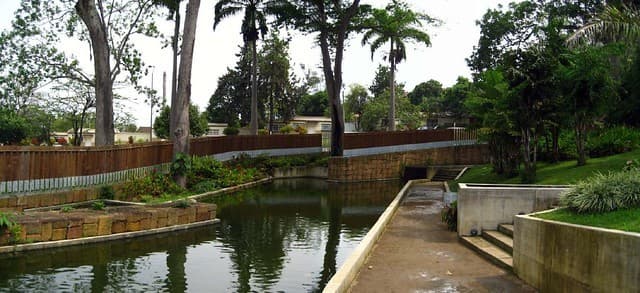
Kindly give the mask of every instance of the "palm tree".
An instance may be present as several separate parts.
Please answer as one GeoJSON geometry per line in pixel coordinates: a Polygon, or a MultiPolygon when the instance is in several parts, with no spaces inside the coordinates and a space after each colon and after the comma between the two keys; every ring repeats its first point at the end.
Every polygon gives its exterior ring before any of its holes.
{"type": "Polygon", "coordinates": [[[422,21],[433,22],[431,18],[426,15],[414,12],[410,10],[407,4],[398,0],[394,0],[384,9],[374,9],[371,18],[367,20],[366,24],[367,30],[364,35],[362,41],[363,46],[370,42],[371,54],[372,60],[376,50],[388,42],[390,45],[390,50],[387,57],[390,63],[390,94],[389,131],[395,131],[395,77],[396,65],[406,59],[406,47],[405,42],[412,41],[422,43],[427,47],[431,45],[430,38],[428,34],[418,28],[422,25],[422,21]]]}
{"type": "Polygon", "coordinates": [[[252,135],[257,135],[258,125],[257,87],[257,59],[256,42],[262,34],[263,38],[268,30],[266,19],[266,7],[262,0],[220,0],[215,4],[214,31],[222,19],[223,19],[244,10],[244,16],[241,28],[241,32],[243,36],[244,42],[250,45],[252,55],[251,74],[251,111],[250,130],[252,135]]]}
{"type": "Polygon", "coordinates": [[[600,41],[614,41],[620,39],[638,39],[640,36],[640,10],[635,7],[623,5],[619,8],[608,4],[602,12],[592,19],[590,23],[579,29],[570,36],[567,40],[568,46],[575,46],[583,42],[592,43],[600,41]]]}

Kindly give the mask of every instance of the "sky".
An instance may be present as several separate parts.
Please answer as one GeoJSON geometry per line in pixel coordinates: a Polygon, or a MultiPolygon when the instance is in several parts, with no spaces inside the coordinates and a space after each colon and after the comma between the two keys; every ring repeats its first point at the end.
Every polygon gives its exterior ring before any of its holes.
{"type": "MultiPolygon", "coordinates": [[[[470,56],[479,38],[480,30],[476,23],[488,9],[496,8],[500,4],[505,5],[514,0],[405,0],[413,10],[425,13],[442,21],[439,27],[426,26],[422,27],[431,37],[432,47],[414,44],[407,45],[407,59],[398,65],[396,79],[406,85],[404,89],[411,90],[419,83],[432,79],[440,81],[444,86],[452,86],[459,76],[471,77],[465,59],[470,56]]],[[[243,40],[240,32],[241,14],[223,20],[213,32],[212,28],[215,0],[205,0],[201,2],[197,26],[192,79],[192,101],[203,111],[216,88],[218,78],[237,62],[235,55],[243,40]]],[[[369,46],[361,46],[361,35],[355,35],[348,42],[343,63],[344,70],[343,77],[347,90],[350,84],[360,84],[368,87],[373,79],[378,65],[382,63],[387,64],[383,58],[386,46],[377,52],[372,59],[369,46]]],[[[153,66],[153,84],[158,93],[162,93],[162,73],[166,72],[167,76],[171,77],[171,48],[162,49],[158,40],[134,39],[136,45],[141,49],[144,62],[153,66]]],[[[290,59],[301,76],[299,66],[303,64],[322,75],[320,47],[314,44],[313,37],[291,32],[290,59]]],[[[144,104],[144,98],[131,91],[125,91],[127,95],[134,98],[126,106],[136,119],[139,126],[149,126],[149,106],[144,104]]],[[[89,46],[85,43],[67,41],[61,44],[61,48],[79,58],[81,66],[92,72],[92,63],[89,59],[89,46]]],[[[10,28],[13,12],[19,7],[19,0],[0,0],[0,29],[4,30],[10,28]]],[[[159,23],[160,30],[166,35],[172,35],[172,26],[169,22],[159,23]]],[[[384,7],[388,1],[378,0],[362,0],[362,2],[378,7],[384,7]]],[[[152,80],[150,75],[142,80],[142,84],[151,85],[152,80]]]]}

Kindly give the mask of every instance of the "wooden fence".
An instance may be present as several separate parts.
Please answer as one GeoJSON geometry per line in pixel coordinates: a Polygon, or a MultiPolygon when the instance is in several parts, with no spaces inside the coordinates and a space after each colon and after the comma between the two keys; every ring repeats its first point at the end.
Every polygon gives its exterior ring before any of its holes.
{"type": "Polygon", "coordinates": [[[390,146],[416,144],[443,141],[450,141],[454,140],[454,132],[451,130],[431,130],[427,131],[416,131],[382,132],[356,133],[345,134],[345,140],[344,149],[353,149],[390,146]]]}
{"type": "MultiPolygon", "coordinates": [[[[0,146],[0,195],[5,194],[36,192],[106,184],[125,180],[133,176],[139,176],[153,169],[167,170],[172,158],[172,144],[167,141],[141,144],[101,147],[32,147],[0,146]]],[[[266,153],[281,155],[296,153],[292,150],[304,150],[304,152],[321,152],[324,140],[320,134],[314,135],[281,135],[233,136],[197,138],[191,140],[191,154],[198,156],[226,155],[227,158],[242,152],[255,154],[266,153]]],[[[432,131],[385,132],[345,134],[345,150],[395,146],[467,139],[473,139],[472,135],[454,130],[436,130],[432,131]]]]}

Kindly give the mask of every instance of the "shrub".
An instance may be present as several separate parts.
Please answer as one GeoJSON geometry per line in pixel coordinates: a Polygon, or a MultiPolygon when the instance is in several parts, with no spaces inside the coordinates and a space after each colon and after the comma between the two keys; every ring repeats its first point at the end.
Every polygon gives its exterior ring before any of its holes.
{"type": "Polygon", "coordinates": [[[154,197],[158,197],[161,195],[166,193],[177,194],[184,192],[184,189],[174,183],[168,175],[159,173],[154,171],[143,177],[130,180],[125,183],[122,189],[124,195],[129,198],[139,197],[143,195],[150,195],[154,197]]]}
{"type": "Polygon", "coordinates": [[[206,180],[198,183],[194,185],[190,188],[190,190],[197,194],[199,194],[209,192],[217,189],[217,184],[215,180],[206,180]]]}
{"type": "Polygon", "coordinates": [[[228,136],[238,135],[239,133],[239,129],[235,127],[226,127],[223,131],[224,134],[228,136]]]}
{"type": "Polygon", "coordinates": [[[307,134],[308,132],[307,128],[305,126],[299,125],[297,127],[296,125],[295,132],[297,132],[299,134],[307,134]]]}
{"type": "Polygon", "coordinates": [[[449,206],[447,206],[442,210],[441,215],[442,222],[443,222],[448,225],[447,226],[450,231],[456,231],[457,229],[457,201],[453,201],[449,206]]]}
{"type": "Polygon", "coordinates": [[[587,149],[591,157],[602,157],[627,152],[638,148],[640,144],[640,130],[623,126],[616,126],[618,127],[606,128],[596,131],[594,131],[589,135],[587,143],[587,149]]]}
{"type": "Polygon", "coordinates": [[[105,186],[101,186],[99,190],[99,197],[100,199],[113,200],[115,197],[115,192],[112,186],[106,185],[105,186]]]}
{"type": "Polygon", "coordinates": [[[280,131],[280,133],[284,134],[288,134],[294,131],[294,128],[290,125],[286,125],[282,127],[281,127],[279,131],[280,131]]]}
{"type": "Polygon", "coordinates": [[[93,201],[92,208],[94,210],[104,210],[105,206],[105,205],[104,201],[95,201],[94,203],[93,201]]]}
{"type": "Polygon", "coordinates": [[[258,135],[268,135],[269,133],[270,132],[266,129],[259,129],[258,131],[258,135]]]}
{"type": "Polygon", "coordinates": [[[75,209],[73,208],[75,207],[68,205],[63,206],[60,210],[63,213],[67,213],[75,209]]]}
{"type": "Polygon", "coordinates": [[[561,203],[570,209],[580,213],[600,213],[640,206],[640,170],[634,168],[626,171],[604,174],[598,174],[591,178],[580,182],[573,188],[562,195],[561,199],[561,203]]]}

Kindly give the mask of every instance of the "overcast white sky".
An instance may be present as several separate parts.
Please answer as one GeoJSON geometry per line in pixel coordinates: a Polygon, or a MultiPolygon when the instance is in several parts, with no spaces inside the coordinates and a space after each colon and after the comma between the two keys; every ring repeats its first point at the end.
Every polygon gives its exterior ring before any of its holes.
{"type": "MultiPolygon", "coordinates": [[[[505,5],[514,0],[406,0],[414,10],[426,13],[443,21],[440,27],[424,27],[431,36],[432,46],[428,48],[409,44],[406,61],[398,66],[397,78],[399,82],[405,83],[408,91],[416,85],[430,79],[438,80],[447,87],[454,84],[458,76],[471,76],[465,60],[470,55],[479,38],[479,29],[475,23],[490,8],[495,8],[500,4],[505,5]]],[[[211,95],[216,89],[217,79],[236,63],[235,55],[242,40],[240,33],[241,15],[224,20],[214,33],[212,29],[215,0],[205,0],[201,3],[196,40],[192,82],[192,101],[198,105],[201,111],[205,108],[211,95]]],[[[372,61],[369,48],[360,46],[361,36],[355,36],[350,41],[345,53],[344,64],[344,79],[346,86],[356,83],[368,86],[373,78],[377,67],[383,60],[384,49],[379,51],[372,61]]],[[[166,71],[171,76],[171,53],[170,48],[162,50],[157,41],[137,40],[138,47],[142,49],[144,61],[148,64],[155,66],[155,87],[161,94],[162,72],[166,71]]],[[[297,66],[304,64],[320,73],[321,56],[319,48],[313,42],[313,37],[295,34],[290,47],[291,61],[297,66]]],[[[7,29],[19,4],[19,0],[0,0],[0,29],[7,29]]],[[[92,71],[92,64],[86,56],[90,50],[86,44],[78,43],[64,46],[74,55],[81,56],[80,61],[88,71],[92,71]]],[[[138,125],[149,125],[149,110],[141,97],[138,102],[130,105],[131,111],[138,120],[138,125]]],[[[362,0],[379,8],[385,6],[388,0],[362,0]]],[[[171,35],[172,26],[168,23],[159,26],[166,35],[171,35]]],[[[144,82],[151,84],[150,75],[144,82]]]]}

